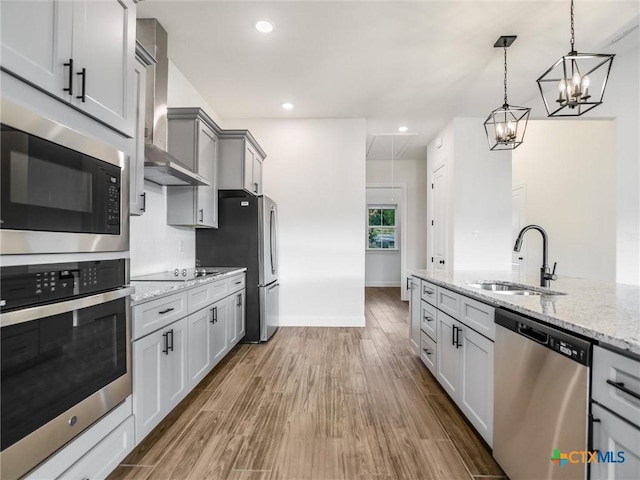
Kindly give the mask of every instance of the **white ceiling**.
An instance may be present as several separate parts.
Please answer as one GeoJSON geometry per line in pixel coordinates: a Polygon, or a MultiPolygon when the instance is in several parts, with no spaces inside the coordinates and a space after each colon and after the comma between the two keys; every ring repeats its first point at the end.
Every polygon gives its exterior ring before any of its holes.
{"type": "MultiPolygon", "coordinates": [[[[258,1],[148,0],[138,4],[138,18],[156,17],[169,33],[169,57],[222,118],[366,118],[368,135],[394,132],[405,124],[414,135],[402,153],[403,158],[424,158],[424,145],[454,116],[485,116],[503,103],[503,50],[492,47],[500,35],[519,35],[509,50],[509,104],[532,106],[535,112],[543,108],[535,80],[562,55],[569,51],[569,0],[536,1],[516,0],[488,1],[258,1]],[[268,36],[255,31],[254,22],[267,17],[276,27],[268,36]],[[284,111],[280,104],[287,101],[295,105],[294,110],[284,111]]],[[[616,44],[606,48],[612,39],[639,20],[640,1],[576,0],[576,46],[578,51],[615,50],[616,44]]],[[[380,138],[369,158],[390,158],[390,137],[380,138]]]]}

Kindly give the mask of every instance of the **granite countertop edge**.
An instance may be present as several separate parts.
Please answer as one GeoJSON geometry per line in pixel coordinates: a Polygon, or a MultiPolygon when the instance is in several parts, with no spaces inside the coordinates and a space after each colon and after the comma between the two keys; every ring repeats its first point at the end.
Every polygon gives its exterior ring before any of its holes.
{"type": "Polygon", "coordinates": [[[503,307],[509,310],[520,313],[533,318],[547,324],[557,326],[564,329],[578,334],[606,345],[614,347],[623,351],[623,353],[630,353],[637,357],[640,356],[640,342],[631,341],[623,338],[617,337],[592,327],[577,324],[568,320],[556,317],[551,314],[546,314],[508,301],[508,299],[496,298],[480,290],[434,277],[428,273],[412,270],[409,274],[464,295],[468,297],[496,307],[503,307]]]}
{"type": "Polygon", "coordinates": [[[131,305],[134,306],[163,296],[170,295],[199,286],[241,273],[246,271],[247,267],[238,267],[220,274],[186,281],[135,281],[131,281],[131,286],[135,287],[136,291],[131,296],[131,305]]]}

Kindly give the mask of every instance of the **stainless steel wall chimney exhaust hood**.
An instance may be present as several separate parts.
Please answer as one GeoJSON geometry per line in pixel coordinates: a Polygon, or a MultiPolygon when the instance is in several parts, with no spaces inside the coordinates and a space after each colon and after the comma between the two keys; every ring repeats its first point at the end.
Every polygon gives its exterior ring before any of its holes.
{"type": "Polygon", "coordinates": [[[156,19],[137,19],[137,40],[150,52],[155,56],[157,63],[147,68],[146,90],[145,125],[145,154],[144,175],[145,179],[161,185],[184,186],[206,186],[211,184],[208,180],[191,171],[178,160],[167,152],[168,123],[167,118],[168,66],[167,46],[168,42],[167,33],[156,19]]]}

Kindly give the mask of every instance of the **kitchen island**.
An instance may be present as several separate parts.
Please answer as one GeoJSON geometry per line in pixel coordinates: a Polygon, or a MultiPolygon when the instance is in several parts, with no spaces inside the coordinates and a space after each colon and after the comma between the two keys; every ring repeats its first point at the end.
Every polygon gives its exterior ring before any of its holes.
{"type": "Polygon", "coordinates": [[[559,327],[612,347],[640,356],[640,288],[636,286],[602,282],[586,279],[562,277],[552,283],[551,289],[566,295],[510,295],[484,290],[470,286],[470,284],[496,280],[501,281],[515,281],[533,286],[537,286],[537,278],[529,277],[525,279],[513,278],[511,272],[499,271],[465,272],[429,272],[425,270],[414,270],[410,274],[414,276],[490,305],[505,308],[528,316],[545,323],[559,327]]]}

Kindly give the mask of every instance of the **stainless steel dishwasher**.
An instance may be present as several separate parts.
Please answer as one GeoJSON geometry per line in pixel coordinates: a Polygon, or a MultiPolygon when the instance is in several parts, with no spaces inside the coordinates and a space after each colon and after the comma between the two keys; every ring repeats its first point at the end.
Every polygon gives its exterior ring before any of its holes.
{"type": "Polygon", "coordinates": [[[494,356],[494,432],[493,455],[511,480],[582,480],[586,478],[586,464],[551,461],[555,449],[559,454],[587,450],[589,386],[589,370],[591,358],[591,343],[523,316],[499,308],[495,314],[496,332],[494,356]]]}

